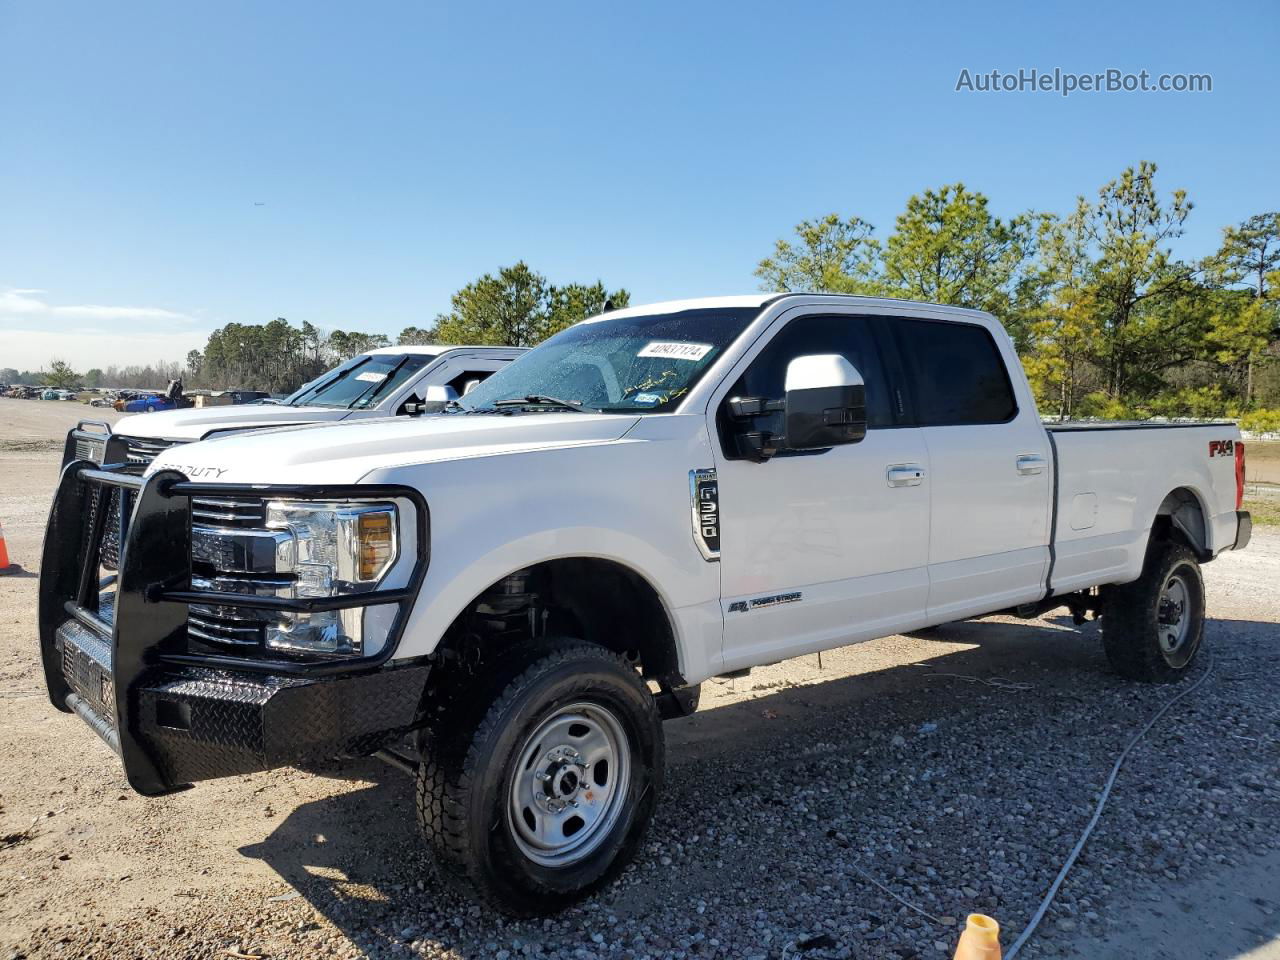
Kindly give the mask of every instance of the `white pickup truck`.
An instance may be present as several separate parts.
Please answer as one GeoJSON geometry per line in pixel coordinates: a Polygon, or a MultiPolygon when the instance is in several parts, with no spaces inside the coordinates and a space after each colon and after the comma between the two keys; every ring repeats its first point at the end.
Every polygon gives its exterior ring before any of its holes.
{"type": "Polygon", "coordinates": [[[148,464],[159,452],[173,446],[225,434],[287,425],[358,420],[438,411],[523,353],[527,348],[496,346],[405,345],[375,349],[352,358],[301,387],[283,401],[183,409],[134,415],[120,420],[113,429],[99,421],[83,421],[81,425],[95,424],[96,431],[82,431],[68,447],[67,455],[102,462],[106,454],[106,437],[113,434],[121,446],[120,455],[135,463],[148,464]]]}
{"type": "Polygon", "coordinates": [[[607,882],[634,854],[663,782],[662,719],[692,712],[701,680],[814,651],[994,612],[1034,615],[1065,604],[1077,617],[1100,616],[1106,653],[1119,673],[1138,680],[1173,681],[1187,673],[1202,639],[1205,599],[1199,565],[1249,541],[1250,517],[1241,511],[1243,448],[1233,424],[1043,426],[1009,339],[991,315],[934,305],[867,298],[782,294],[673,302],[620,310],[576,324],[492,376],[442,416],[254,432],[166,450],[144,469],[75,459],[66,466],[49,520],[40,586],[40,640],[53,705],[80,715],[119,753],[132,786],[147,795],[202,780],[341,755],[377,754],[415,773],[420,824],[447,877],[512,913],[553,911],[607,882]],[[98,556],[115,489],[123,537],[118,576],[105,575],[98,556]]]}

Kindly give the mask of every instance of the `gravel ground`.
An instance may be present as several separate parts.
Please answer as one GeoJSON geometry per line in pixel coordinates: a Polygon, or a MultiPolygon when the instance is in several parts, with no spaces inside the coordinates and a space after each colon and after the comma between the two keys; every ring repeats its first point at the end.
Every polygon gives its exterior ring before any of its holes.
{"type": "MultiPolygon", "coordinates": [[[[1007,946],[1026,923],[1086,822],[1115,757],[1138,728],[1182,687],[1126,685],[1108,672],[1094,625],[1077,628],[1062,616],[1028,622],[991,618],[838,650],[757,671],[748,678],[708,685],[698,715],[668,725],[668,785],[647,844],[616,885],[555,919],[515,923],[454,896],[438,884],[413,822],[411,785],[405,775],[371,760],[352,763],[319,777],[291,769],[215,782],[169,797],[146,801],[128,791],[118,764],[85,726],[56,712],[42,696],[33,635],[35,578],[0,577],[0,957],[521,957],[928,958],[949,956],[965,914],[978,909],[1001,920],[1007,946]],[[867,880],[870,876],[932,917],[924,918],[867,880]]],[[[1173,708],[1129,758],[1097,829],[1024,957],[1273,957],[1280,957],[1280,788],[1280,709],[1275,682],[1280,646],[1280,534],[1260,529],[1250,549],[1208,565],[1207,682],[1173,708]]],[[[14,558],[33,571],[57,460],[52,452],[0,448],[0,513],[14,558]]],[[[0,400],[0,438],[37,436],[45,425],[30,425],[0,400]]]]}

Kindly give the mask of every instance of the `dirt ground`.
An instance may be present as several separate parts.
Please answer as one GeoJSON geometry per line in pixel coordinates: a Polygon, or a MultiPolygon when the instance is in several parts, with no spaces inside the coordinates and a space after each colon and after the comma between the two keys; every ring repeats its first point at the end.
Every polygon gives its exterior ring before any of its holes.
{"type": "MultiPolygon", "coordinates": [[[[449,941],[453,957],[509,954],[512,928],[465,905],[456,908],[470,932],[425,929],[384,941],[370,936],[379,918],[405,899],[442,898],[413,827],[412,791],[405,776],[372,760],[352,763],[325,777],[290,769],[208,783],[169,797],[147,800],[128,789],[118,761],[84,724],[53,709],[44,695],[35,637],[36,590],[41,540],[64,431],[78,415],[114,420],[118,415],[63,403],[0,399],[0,516],[10,555],[25,572],[0,578],[0,958],[23,957],[238,957],[259,944],[265,956],[411,956],[411,943],[449,941]]],[[[916,637],[893,637],[824,654],[754,671],[749,678],[705,684],[700,712],[668,726],[668,796],[658,817],[697,816],[693,784],[704,766],[734,760],[749,793],[752,769],[778,755],[809,752],[823,717],[859,704],[867,753],[893,741],[903,717],[946,718],[988,703],[1014,717],[1070,770],[1080,760],[1065,731],[1047,723],[1041,693],[985,692],[970,682],[930,682],[931,675],[1005,676],[1061,697],[1091,689],[1112,690],[1093,639],[1085,646],[1063,618],[1028,623],[993,617],[916,637]],[[878,703],[895,719],[876,730],[878,703]]],[[[1110,883],[1093,895],[1093,917],[1047,924],[1027,956],[1280,958],[1280,855],[1271,849],[1244,856],[1231,854],[1144,884],[1110,883]]],[[[1232,712],[1243,743],[1224,743],[1214,774],[1231,782],[1233,749],[1264,758],[1274,793],[1279,739],[1274,680],[1280,648],[1280,534],[1262,528],[1248,552],[1226,556],[1206,568],[1210,621],[1206,642],[1223,662],[1196,710],[1232,712]],[[1265,685],[1273,698],[1266,716],[1234,706],[1229,694],[1237,674],[1265,685]]],[[[1100,781],[1093,762],[1063,825],[1062,854],[1083,825],[1100,781]]],[[[671,923],[693,920],[693,903],[712,897],[729,872],[709,862],[695,870],[691,897],[671,923]]],[[[1119,727],[1100,761],[1104,771],[1127,738],[1173,690],[1146,692],[1130,726],[1119,727]]],[[[1151,749],[1159,752],[1179,728],[1176,711],[1151,733],[1151,749]]],[[[982,796],[991,771],[968,770],[960,789],[982,796]]],[[[607,900],[607,912],[621,913],[636,896],[631,887],[607,900]]],[[[758,956],[801,955],[777,942],[758,956]]],[[[997,917],[1016,935],[1027,915],[997,917]]],[[[656,858],[651,849],[641,854],[641,877],[656,858]]],[[[591,939],[571,956],[593,957],[591,939]]],[[[1027,893],[1033,903],[1043,894],[1043,883],[1027,893]]]]}

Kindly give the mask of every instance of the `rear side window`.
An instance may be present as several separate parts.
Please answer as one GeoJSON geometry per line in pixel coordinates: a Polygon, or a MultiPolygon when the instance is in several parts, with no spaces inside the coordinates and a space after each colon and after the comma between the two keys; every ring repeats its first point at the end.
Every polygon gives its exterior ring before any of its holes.
{"type": "Polygon", "coordinates": [[[915,395],[916,421],[921,426],[964,425],[1002,423],[1012,419],[1018,409],[1006,369],[994,339],[984,327],[963,323],[904,319],[891,321],[915,395]]]}

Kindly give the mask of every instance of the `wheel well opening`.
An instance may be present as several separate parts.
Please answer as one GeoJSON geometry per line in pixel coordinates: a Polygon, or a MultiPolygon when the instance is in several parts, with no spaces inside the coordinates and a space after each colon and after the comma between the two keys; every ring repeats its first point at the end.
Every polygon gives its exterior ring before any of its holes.
{"type": "Polygon", "coordinates": [[[673,628],[659,595],[647,580],[621,563],[597,558],[576,557],[551,560],[518,570],[493,583],[472,600],[447,630],[437,651],[443,659],[473,665],[508,646],[539,637],[567,636],[595,643],[626,656],[639,667],[644,677],[679,686],[683,683],[673,628]]]}
{"type": "Polygon", "coordinates": [[[1152,530],[1152,539],[1171,540],[1182,543],[1192,550],[1201,562],[1211,559],[1212,555],[1208,547],[1207,524],[1199,498],[1189,488],[1181,487],[1170,492],[1158,507],[1152,530]]]}

